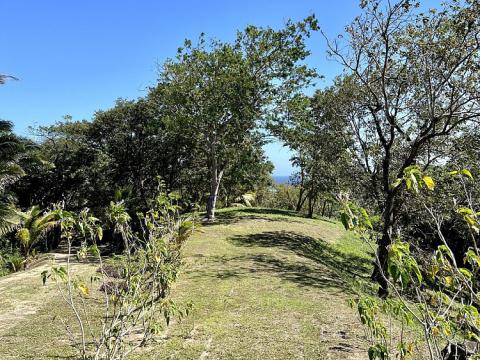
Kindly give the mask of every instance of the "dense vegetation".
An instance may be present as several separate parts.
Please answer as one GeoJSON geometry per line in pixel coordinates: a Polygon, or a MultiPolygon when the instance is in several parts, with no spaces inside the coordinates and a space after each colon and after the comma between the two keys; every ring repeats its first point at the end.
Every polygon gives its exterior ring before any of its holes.
{"type": "MultiPolygon", "coordinates": [[[[216,222],[215,208],[260,206],[294,211],[310,218],[317,216],[337,218],[375,253],[371,281],[364,278],[353,302],[372,342],[367,354],[371,359],[406,358],[424,355],[431,359],[465,359],[475,353],[480,341],[479,286],[480,185],[476,180],[480,174],[480,3],[475,0],[450,0],[437,9],[424,10],[417,1],[361,0],[361,14],[337,37],[329,39],[313,15],[298,23],[288,21],[281,30],[248,26],[230,43],[207,39],[203,33],[196,44],[187,39],[174,58],[159,66],[157,84],[138,100],[118,100],[114,108],[97,111],[92,119],[76,121],[67,116],[63,121],[34,129],[38,142],[13,134],[11,122],[0,121],[0,275],[26,269],[63,245],[80,260],[90,257],[99,264],[97,280],[104,295],[104,307],[94,314],[99,323],[91,324],[85,301],[91,291],[84,281],[73,275],[69,261],[44,273],[44,280],[55,278],[66,304],[75,315],[81,335],[68,330],[82,357],[121,359],[153,339],[172,317],[186,317],[191,305],[177,305],[170,300],[170,288],[180,268],[181,248],[198,222],[199,209],[206,223],[216,222]],[[305,40],[321,33],[326,40],[329,56],[344,68],[330,86],[310,92],[319,73],[305,64],[311,55],[305,40]],[[274,185],[270,176],[273,169],[262,148],[274,136],[293,151],[292,163],[297,170],[287,185],[274,185]],[[86,339],[87,326],[93,335],[92,346],[86,339]],[[394,326],[384,325],[385,316],[391,317],[394,326]],[[134,331],[142,333],[140,339],[131,339],[134,331]]],[[[4,86],[15,77],[0,75],[0,85],[4,86]]]]}

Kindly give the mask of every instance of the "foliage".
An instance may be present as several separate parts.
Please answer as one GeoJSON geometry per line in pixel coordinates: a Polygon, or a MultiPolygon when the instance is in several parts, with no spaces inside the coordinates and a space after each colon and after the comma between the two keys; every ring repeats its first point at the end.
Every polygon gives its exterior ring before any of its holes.
{"type": "MultiPolygon", "coordinates": [[[[339,61],[345,70],[345,76],[339,79],[337,85],[343,95],[338,97],[343,109],[343,115],[351,126],[353,141],[351,151],[358,164],[370,180],[369,192],[376,206],[383,215],[383,231],[378,243],[378,255],[384,267],[387,259],[388,246],[392,243],[403,198],[398,187],[391,187],[392,182],[401,177],[405,169],[416,164],[425,169],[447,157],[444,147],[455,142],[468,129],[469,123],[480,115],[480,104],[478,100],[478,89],[480,85],[477,68],[480,57],[480,44],[478,40],[480,32],[480,8],[477,1],[451,1],[443,4],[442,8],[422,13],[418,10],[420,5],[417,1],[404,0],[384,3],[377,0],[366,0],[361,3],[363,11],[346,29],[346,34],[328,42],[330,55],[339,61]]],[[[381,285],[380,292],[384,295],[388,292],[387,285],[376,268],[375,276],[381,285]]]]}
{"type": "MultiPolygon", "coordinates": [[[[384,268],[377,256],[377,263],[384,278],[393,290],[393,296],[384,300],[368,297],[361,297],[351,304],[357,308],[361,320],[370,333],[373,344],[369,351],[370,359],[388,359],[397,356],[402,359],[413,358],[414,350],[425,346],[424,352],[432,359],[446,358],[457,351],[467,356],[472,354],[468,341],[478,342],[480,338],[480,315],[478,311],[479,302],[477,281],[480,267],[480,253],[477,247],[478,237],[480,230],[479,213],[474,202],[456,205],[456,212],[468,226],[465,237],[470,239],[470,247],[465,253],[461,263],[457,261],[442,231],[442,215],[437,213],[434,207],[425,206],[442,242],[431,254],[427,262],[423,263],[412,251],[409,243],[402,241],[400,237],[389,246],[387,263],[384,268]],[[402,329],[400,337],[396,337],[391,328],[386,325],[382,313],[392,317],[398,321],[402,329]],[[423,332],[423,342],[417,342],[414,335],[423,332]],[[411,329],[411,337],[404,337],[404,327],[411,329]],[[398,344],[395,349],[393,342],[398,344]]],[[[368,215],[365,210],[344,202],[345,228],[358,231],[362,238],[369,243],[377,236],[368,222],[368,215]],[[361,213],[361,218],[355,215],[361,213]]],[[[404,170],[404,176],[393,184],[396,186],[404,186],[419,197],[422,188],[426,191],[433,191],[435,182],[431,177],[425,174],[417,167],[410,167],[404,170]]],[[[448,174],[466,186],[473,180],[470,170],[465,169],[452,171],[448,174]]]]}
{"type": "Polygon", "coordinates": [[[23,250],[24,256],[28,259],[32,247],[44,237],[47,231],[53,228],[57,223],[56,215],[52,212],[44,211],[37,206],[34,206],[24,212],[17,212],[20,219],[20,226],[16,233],[16,238],[19,242],[23,250]]]}
{"type": "Polygon", "coordinates": [[[16,272],[22,269],[24,265],[25,261],[24,257],[20,253],[14,252],[2,251],[0,254],[0,276],[5,275],[11,272],[16,272]]]}
{"type": "Polygon", "coordinates": [[[21,138],[12,133],[13,124],[7,121],[0,120],[0,235],[4,235],[14,229],[18,224],[20,219],[14,205],[15,196],[11,193],[10,189],[13,184],[21,178],[26,175],[24,168],[32,163],[43,162],[36,153],[32,142],[21,138]]]}
{"type": "Polygon", "coordinates": [[[66,266],[54,266],[48,271],[42,273],[44,283],[50,278],[54,279],[63,298],[75,315],[79,329],[79,335],[67,328],[73,345],[80,343],[79,350],[82,358],[92,358],[123,359],[138,347],[145,345],[161,332],[164,323],[168,326],[173,317],[187,316],[191,306],[180,307],[169,298],[172,283],[176,280],[181,263],[181,248],[194,229],[194,219],[190,217],[179,217],[180,208],[175,203],[178,197],[160,193],[155,200],[152,209],[144,213],[138,213],[141,223],[141,230],[135,232],[131,226],[131,219],[123,203],[112,202],[107,210],[107,217],[124,243],[124,253],[115,264],[120,276],[113,276],[108,266],[104,266],[98,243],[102,238],[102,228],[97,218],[90,215],[87,208],[77,215],[59,208],[55,209],[55,213],[60,222],[63,236],[68,242],[69,259],[66,266]],[[72,240],[76,235],[82,238],[82,245],[77,256],[84,257],[91,254],[101,263],[96,275],[92,276],[90,281],[101,283],[99,291],[103,300],[97,298],[96,291],[89,286],[87,280],[73,273],[70,261],[70,254],[72,250],[72,240]],[[99,325],[95,326],[93,318],[99,315],[88,308],[87,303],[90,299],[101,302],[103,307],[99,325]],[[91,347],[87,336],[91,336],[91,347]]]}
{"type": "Polygon", "coordinates": [[[297,24],[289,21],[283,29],[277,31],[270,28],[265,29],[249,26],[242,32],[238,32],[234,43],[224,43],[214,39],[207,43],[202,33],[196,46],[189,39],[178,51],[176,59],[168,61],[161,67],[159,83],[153,91],[153,96],[160,97],[162,106],[161,111],[190,138],[194,140],[194,145],[207,169],[209,196],[207,203],[207,218],[213,219],[222,177],[237,163],[242,163],[241,157],[251,152],[252,145],[260,135],[257,131],[259,119],[274,115],[280,108],[279,104],[283,103],[309,83],[315,72],[301,63],[309,54],[304,41],[317,26],[315,18],[310,17],[297,24]]]}
{"type": "Polygon", "coordinates": [[[308,214],[311,218],[320,195],[326,203],[339,191],[346,188],[351,176],[351,159],[347,151],[349,138],[345,129],[346,125],[344,119],[337,115],[338,97],[333,87],[322,91],[318,89],[313,97],[299,96],[294,97],[288,104],[288,109],[286,117],[271,121],[269,126],[272,132],[284,142],[295,154],[291,160],[293,165],[300,169],[294,181],[300,188],[296,209],[300,212],[307,200],[308,214]]]}
{"type": "Polygon", "coordinates": [[[267,189],[263,190],[261,194],[258,194],[259,198],[259,205],[263,207],[270,208],[282,209],[291,210],[295,210],[296,203],[298,198],[299,189],[291,184],[275,184],[267,189]]]}

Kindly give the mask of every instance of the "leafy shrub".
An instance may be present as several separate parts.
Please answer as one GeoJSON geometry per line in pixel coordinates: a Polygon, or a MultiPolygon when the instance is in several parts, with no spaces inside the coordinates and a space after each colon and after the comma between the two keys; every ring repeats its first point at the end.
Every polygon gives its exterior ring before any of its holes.
{"type": "MultiPolygon", "coordinates": [[[[392,295],[384,299],[362,295],[350,304],[357,309],[360,320],[366,327],[372,343],[369,352],[369,359],[413,358],[417,352],[425,353],[431,359],[470,358],[478,349],[471,349],[471,343],[476,344],[480,343],[480,296],[478,285],[478,279],[480,275],[480,252],[477,245],[480,232],[480,213],[468,193],[468,184],[474,179],[468,170],[450,172],[450,176],[462,183],[466,193],[464,205],[453,201],[457,215],[468,227],[463,237],[471,242],[461,261],[457,260],[442,230],[442,213],[437,213],[434,206],[423,204],[442,244],[430,253],[428,262],[421,262],[411,249],[410,244],[399,237],[395,242],[388,247],[388,261],[384,268],[377,257],[377,265],[381,274],[392,290],[392,295]],[[394,319],[401,329],[399,336],[388,323],[394,319]],[[419,342],[416,337],[423,332],[423,341],[419,342]],[[464,354],[459,358],[454,354],[464,354]]],[[[378,235],[374,230],[366,210],[345,201],[342,220],[347,230],[355,230],[368,244],[378,235]]],[[[419,168],[406,168],[404,177],[396,181],[392,186],[404,186],[418,196],[423,188],[433,191],[435,184],[431,177],[423,175],[419,168]]]]}
{"type": "Polygon", "coordinates": [[[5,275],[12,272],[16,272],[22,269],[24,265],[24,259],[18,252],[14,252],[12,253],[6,253],[0,254],[0,276],[5,275]]]}
{"type": "Polygon", "coordinates": [[[56,281],[66,303],[75,315],[80,335],[80,340],[70,331],[71,340],[78,348],[82,359],[123,359],[136,349],[150,341],[163,329],[164,325],[168,326],[172,317],[182,317],[188,315],[191,305],[179,307],[170,298],[171,286],[176,279],[181,265],[181,251],[184,244],[194,229],[194,218],[180,216],[176,199],[162,192],[152,203],[153,208],[145,213],[137,213],[141,226],[137,232],[130,225],[132,220],[123,202],[111,203],[106,217],[123,242],[124,254],[108,264],[104,264],[97,243],[103,237],[99,221],[84,210],[77,216],[60,208],[55,211],[60,222],[63,236],[67,241],[70,254],[73,237],[83,237],[81,253],[95,255],[100,265],[95,274],[87,280],[72,274],[70,262],[65,266],[55,266],[41,274],[44,282],[50,277],[56,281]],[[85,305],[94,292],[89,287],[89,281],[101,281],[99,289],[103,296],[103,312],[100,316],[101,327],[92,327],[90,319],[94,317],[99,318],[98,312],[85,305]],[[92,340],[87,340],[87,334],[91,334],[92,340]]]}
{"type": "Polygon", "coordinates": [[[291,210],[295,210],[299,194],[299,188],[295,186],[288,184],[277,184],[264,191],[258,196],[259,206],[273,208],[291,210]]]}

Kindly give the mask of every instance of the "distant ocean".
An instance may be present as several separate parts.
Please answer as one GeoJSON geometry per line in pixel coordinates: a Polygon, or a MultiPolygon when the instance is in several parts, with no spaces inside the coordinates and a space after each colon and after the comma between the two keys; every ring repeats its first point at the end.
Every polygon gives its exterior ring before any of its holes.
{"type": "Polygon", "coordinates": [[[290,176],[272,176],[273,180],[278,184],[284,184],[288,183],[290,176]]]}

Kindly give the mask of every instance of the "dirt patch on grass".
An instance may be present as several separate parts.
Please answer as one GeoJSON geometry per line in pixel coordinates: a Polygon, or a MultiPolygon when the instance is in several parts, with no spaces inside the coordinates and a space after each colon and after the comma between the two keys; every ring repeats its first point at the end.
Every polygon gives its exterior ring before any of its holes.
{"type": "MultiPolygon", "coordinates": [[[[57,265],[66,265],[68,255],[64,254],[52,254],[52,259],[48,262],[27,270],[22,270],[4,277],[0,277],[0,336],[4,335],[13,327],[17,325],[24,320],[35,315],[41,308],[47,304],[54,298],[59,296],[52,281],[43,286],[41,276],[42,272],[49,269],[54,262],[57,265]]],[[[74,263],[71,265],[74,272],[79,273],[90,270],[93,266],[89,264],[74,263]]]]}

